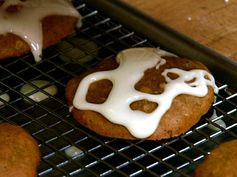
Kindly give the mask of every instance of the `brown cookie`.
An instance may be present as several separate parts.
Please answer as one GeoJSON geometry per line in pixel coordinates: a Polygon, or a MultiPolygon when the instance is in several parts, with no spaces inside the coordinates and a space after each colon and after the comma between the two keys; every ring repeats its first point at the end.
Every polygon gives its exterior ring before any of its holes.
{"type": "MultiPolygon", "coordinates": [[[[43,36],[43,48],[45,48],[60,41],[60,40],[64,38],[73,32],[76,26],[78,19],[77,17],[71,16],[66,16],[57,14],[57,15],[52,14],[45,17],[41,20],[43,36]]],[[[26,41],[22,39],[22,36],[20,36],[14,33],[9,31],[8,33],[0,34],[0,60],[12,57],[17,57],[27,53],[31,51],[31,49],[29,45],[26,41]]],[[[12,5],[5,9],[7,12],[7,14],[20,15],[23,7],[22,5],[12,5]]],[[[4,5],[5,1],[0,1],[0,8],[4,5]]],[[[0,13],[4,13],[6,12],[2,11],[0,13]]],[[[24,3],[24,1],[23,1],[19,3],[24,3]]],[[[32,14],[33,17],[36,14],[32,14]]],[[[35,19],[36,22],[39,19],[35,19]]],[[[1,28],[0,26],[0,30],[1,32],[1,28]]],[[[29,38],[32,36],[28,36],[29,38]]],[[[23,20],[25,19],[20,19],[23,20]]]]}
{"type": "Polygon", "coordinates": [[[0,177],[36,177],[37,175],[37,168],[39,164],[40,160],[40,152],[37,143],[30,134],[28,134],[25,130],[18,126],[9,124],[7,123],[1,123],[0,126],[0,177]]]}
{"type": "Polygon", "coordinates": [[[220,145],[212,151],[198,167],[195,171],[194,177],[236,177],[237,175],[237,170],[236,166],[237,162],[237,141],[236,139],[227,142],[220,145]]]}
{"type": "MultiPolygon", "coordinates": [[[[190,129],[193,125],[199,121],[201,116],[205,114],[211,106],[214,96],[213,88],[209,86],[207,95],[203,97],[199,97],[183,94],[179,95],[174,99],[170,108],[163,116],[155,132],[149,137],[146,139],[152,140],[156,140],[178,136],[190,129]]],[[[144,72],[144,76],[142,78],[135,86],[136,90],[153,94],[158,94],[163,92],[165,83],[165,78],[160,74],[167,68],[179,68],[184,70],[201,69],[208,70],[205,66],[199,62],[186,59],[173,57],[169,56],[170,57],[162,57],[166,59],[166,64],[160,66],[158,70],[154,68],[149,69],[144,72]]],[[[111,137],[127,139],[135,139],[125,127],[121,125],[115,124],[107,120],[104,116],[97,112],[90,110],[80,110],[73,107],[72,112],[73,116],[79,123],[101,135],[111,137]]],[[[118,65],[114,59],[109,59],[101,62],[97,66],[86,73],[70,80],[67,85],[66,90],[66,97],[69,105],[72,106],[73,99],[78,86],[81,80],[88,74],[98,71],[102,71],[115,69],[118,65]]],[[[88,102],[95,103],[102,103],[105,101],[113,86],[111,82],[107,80],[101,80],[91,84],[86,98],[88,102]]],[[[157,104],[146,100],[141,100],[131,104],[131,109],[136,110],[140,110],[147,113],[152,112],[157,106],[157,104]]]]}

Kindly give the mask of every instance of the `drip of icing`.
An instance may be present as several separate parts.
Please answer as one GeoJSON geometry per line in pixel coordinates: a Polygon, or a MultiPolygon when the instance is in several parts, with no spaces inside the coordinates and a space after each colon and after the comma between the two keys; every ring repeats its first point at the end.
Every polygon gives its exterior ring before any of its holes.
{"type": "Polygon", "coordinates": [[[70,146],[69,148],[65,149],[65,153],[68,157],[73,158],[79,155],[82,155],[83,153],[83,151],[75,146],[70,146]]]}
{"type": "MultiPolygon", "coordinates": [[[[1,100],[4,100],[5,102],[9,102],[10,100],[10,96],[6,93],[0,93],[0,100],[0,106],[4,105],[4,102],[2,102],[1,100]]],[[[1,92],[1,91],[0,90],[0,92],[1,92]]]]}
{"type": "Polygon", "coordinates": [[[34,80],[22,86],[20,90],[21,93],[28,96],[28,97],[36,102],[39,102],[44,100],[50,97],[48,96],[50,95],[52,96],[57,94],[58,90],[56,86],[55,85],[51,85],[49,81],[45,80],[34,80]],[[42,91],[37,91],[37,88],[42,89],[42,91]],[[47,93],[44,93],[45,92],[47,93]]]}
{"type": "Polygon", "coordinates": [[[78,12],[72,5],[69,0],[24,0],[26,1],[18,0],[5,0],[1,6],[0,4],[0,34],[12,33],[22,38],[26,42],[28,43],[30,47],[36,61],[40,61],[41,59],[42,45],[43,41],[41,21],[44,17],[51,15],[58,15],[73,16],[79,19],[80,17],[78,12]],[[19,6],[19,12],[8,12],[6,9],[9,7],[15,5],[19,6]]]}
{"type": "MultiPolygon", "coordinates": [[[[222,119],[218,119],[218,115],[217,114],[216,109],[213,109],[213,111],[212,115],[209,119],[215,123],[213,124],[212,123],[208,125],[208,129],[209,128],[215,131],[219,131],[220,129],[219,127],[215,125],[216,124],[223,128],[226,128],[226,124],[225,123],[222,119]]],[[[214,100],[213,102],[215,103],[217,102],[217,98],[215,95],[214,100]]]]}
{"type": "Polygon", "coordinates": [[[225,123],[222,119],[218,119],[218,116],[215,109],[214,108],[212,116],[209,118],[211,122],[212,120],[214,123],[215,124],[210,123],[208,126],[209,129],[210,127],[210,129],[215,131],[219,131],[221,129],[218,127],[226,128],[226,124],[225,123]],[[214,125],[216,124],[219,126],[214,125]],[[218,120],[215,120],[216,119],[218,120]]]}
{"type": "Polygon", "coordinates": [[[76,108],[84,110],[93,110],[100,113],[110,121],[114,123],[123,125],[129,130],[132,135],[138,138],[145,138],[153,134],[156,129],[163,114],[170,108],[172,101],[177,95],[184,94],[189,94],[201,97],[206,95],[208,91],[207,85],[211,85],[217,92],[217,88],[215,85],[214,78],[207,71],[201,70],[196,70],[186,71],[176,68],[167,69],[161,74],[164,76],[167,83],[164,92],[161,94],[157,95],[139,92],[134,88],[135,84],[142,78],[144,71],[155,66],[158,70],[160,65],[164,64],[165,60],[161,56],[171,55],[159,49],[149,48],[134,48],[125,50],[119,53],[116,58],[119,65],[119,67],[113,70],[93,73],[84,78],[79,85],[74,98],[73,104],[76,108]],[[101,104],[88,103],[86,100],[87,91],[90,84],[95,81],[101,80],[102,79],[108,79],[113,83],[113,87],[106,101],[101,104]],[[130,109],[130,104],[135,101],[141,100],[146,99],[150,101],[155,102],[159,105],[153,112],[148,114],[140,111],[135,111],[130,109]],[[173,80],[168,77],[168,73],[174,73],[180,76],[173,80]],[[205,79],[206,75],[210,79],[205,79]],[[194,82],[189,83],[191,80],[194,82]]]}

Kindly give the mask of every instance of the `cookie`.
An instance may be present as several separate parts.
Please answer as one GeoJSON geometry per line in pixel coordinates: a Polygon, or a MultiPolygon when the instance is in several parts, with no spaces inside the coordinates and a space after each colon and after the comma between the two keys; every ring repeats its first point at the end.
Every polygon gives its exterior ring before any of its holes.
{"type": "Polygon", "coordinates": [[[20,0],[15,1],[9,0],[0,1],[0,24],[1,22],[0,31],[0,59],[4,59],[12,57],[17,57],[27,53],[31,51],[34,56],[36,61],[40,61],[42,49],[56,43],[74,31],[76,25],[80,19],[80,16],[78,12],[72,5],[70,1],[66,0],[54,0],[56,1],[48,0],[43,1],[35,0],[28,0],[24,1],[20,0]]]}
{"type": "Polygon", "coordinates": [[[233,177],[237,176],[237,171],[236,167],[237,161],[237,141],[236,139],[224,143],[220,145],[212,151],[210,153],[205,159],[197,168],[194,173],[194,177],[233,177]]]}
{"type": "Polygon", "coordinates": [[[151,140],[157,140],[176,137],[184,133],[200,120],[201,116],[207,112],[212,104],[214,96],[214,93],[217,89],[214,83],[214,79],[205,66],[199,62],[177,57],[159,49],[151,48],[135,48],[122,51],[114,58],[101,61],[98,65],[82,75],[74,78],[69,81],[66,88],[66,97],[73,116],[79,123],[101,135],[110,137],[126,139],[132,139],[145,138],[151,140]]]}
{"type": "Polygon", "coordinates": [[[40,162],[40,152],[37,143],[30,134],[28,134],[25,130],[18,126],[9,124],[7,123],[1,123],[0,126],[0,177],[36,177],[37,175],[37,168],[40,162]]]}

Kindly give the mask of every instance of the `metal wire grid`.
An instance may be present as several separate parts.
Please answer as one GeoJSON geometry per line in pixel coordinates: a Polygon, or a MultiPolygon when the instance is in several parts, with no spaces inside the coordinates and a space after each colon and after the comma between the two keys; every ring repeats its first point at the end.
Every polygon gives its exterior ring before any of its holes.
{"type": "Polygon", "coordinates": [[[38,172],[38,176],[156,176],[190,176],[193,172],[195,168],[203,159],[206,154],[212,149],[223,142],[237,137],[237,95],[236,90],[231,89],[223,82],[218,83],[220,91],[217,97],[217,101],[213,106],[209,113],[205,115],[201,121],[185,134],[177,138],[153,142],[141,140],[137,141],[130,141],[114,139],[102,137],[82,127],[70,116],[64,96],[65,85],[70,78],[85,71],[101,60],[116,55],[117,52],[128,47],[143,46],[157,46],[148,41],[145,37],[142,37],[98,11],[80,1],[76,1],[75,5],[83,17],[83,27],[66,39],[56,45],[44,50],[43,55],[43,61],[39,63],[35,63],[31,54],[15,59],[9,59],[0,63],[0,94],[5,93],[9,94],[11,98],[10,103],[0,99],[4,104],[0,109],[0,118],[2,122],[10,122],[21,126],[32,134],[33,137],[39,142],[39,146],[42,154],[42,160],[38,172]],[[34,92],[42,92],[48,96],[48,99],[37,103],[31,100],[27,95],[23,95],[19,90],[26,82],[36,88],[34,92]],[[38,79],[50,81],[50,85],[56,85],[59,91],[56,96],[51,96],[41,88],[39,88],[29,82],[38,79]],[[74,157],[70,157],[65,154],[65,150],[71,146],[75,146],[81,149],[83,152],[74,157]],[[220,119],[224,121],[227,126],[223,127],[216,123],[220,119]],[[213,120],[210,119],[214,109],[218,113],[213,120]],[[209,125],[213,125],[212,129],[209,125]]]}

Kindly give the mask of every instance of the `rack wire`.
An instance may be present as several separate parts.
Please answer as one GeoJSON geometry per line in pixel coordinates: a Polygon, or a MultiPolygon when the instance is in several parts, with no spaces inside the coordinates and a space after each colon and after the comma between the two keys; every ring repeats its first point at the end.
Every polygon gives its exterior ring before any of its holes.
{"type": "Polygon", "coordinates": [[[148,141],[144,140],[130,141],[102,137],[81,126],[71,117],[64,95],[66,84],[68,80],[92,67],[101,60],[114,56],[121,50],[130,47],[141,47],[146,46],[159,47],[141,35],[137,34],[132,30],[115,21],[106,15],[81,1],[75,1],[74,5],[79,11],[83,17],[83,26],[74,33],[59,43],[43,51],[43,59],[40,63],[35,63],[32,55],[30,54],[17,58],[8,59],[0,62],[0,94],[7,93],[11,98],[9,102],[4,101],[0,96],[0,101],[4,103],[0,108],[0,121],[13,123],[19,125],[31,133],[34,138],[38,141],[42,156],[42,160],[38,170],[38,176],[42,177],[47,176],[162,176],[190,176],[196,167],[213,148],[226,141],[237,138],[237,92],[222,81],[217,81],[220,91],[216,96],[217,100],[207,114],[203,116],[200,122],[183,135],[177,138],[158,141],[148,141]],[[39,102],[35,102],[25,95],[20,92],[20,88],[25,84],[30,84],[35,88],[35,92],[41,92],[47,95],[49,99],[39,102]],[[50,95],[42,89],[31,83],[32,80],[40,80],[48,80],[50,84],[58,87],[58,93],[54,96],[50,95]],[[71,147],[76,147],[82,151],[72,156],[68,156],[65,152],[71,147]],[[210,119],[215,109],[216,115],[214,119],[210,119]],[[224,121],[225,125],[219,124],[220,120],[224,121]]]}

